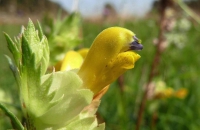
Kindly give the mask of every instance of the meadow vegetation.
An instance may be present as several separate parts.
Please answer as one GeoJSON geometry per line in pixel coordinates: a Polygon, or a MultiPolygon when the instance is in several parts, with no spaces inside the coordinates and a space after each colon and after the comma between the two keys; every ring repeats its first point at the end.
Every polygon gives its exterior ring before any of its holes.
{"type": "MultiPolygon", "coordinates": [[[[173,37],[167,37],[167,46],[161,56],[161,60],[158,64],[157,69],[159,73],[153,78],[151,83],[152,89],[149,90],[146,104],[141,124],[141,130],[151,130],[155,129],[170,130],[172,129],[177,130],[198,130],[200,127],[200,82],[199,78],[200,70],[199,68],[200,64],[200,47],[199,43],[200,39],[200,25],[193,21],[188,17],[184,16],[176,19],[176,25],[173,30],[173,37]],[[182,18],[186,20],[186,25],[181,23],[182,18]],[[179,29],[184,26],[188,26],[186,30],[179,29]],[[177,41],[178,38],[182,40],[177,41]]],[[[144,87],[147,83],[149,78],[149,74],[152,68],[152,64],[156,49],[155,42],[158,37],[159,33],[158,19],[155,15],[154,17],[141,19],[135,19],[127,21],[110,23],[106,22],[96,23],[85,21],[83,19],[80,31],[81,31],[82,43],[74,49],[77,49],[90,46],[97,34],[107,27],[114,26],[121,26],[132,30],[142,41],[144,48],[141,52],[137,52],[141,55],[141,59],[136,63],[135,68],[127,72],[115,82],[111,84],[109,91],[103,96],[100,107],[97,114],[99,122],[106,122],[106,130],[131,130],[135,128],[144,90],[144,87]]],[[[4,54],[9,55],[5,39],[2,32],[6,32],[12,37],[18,35],[21,25],[14,25],[16,24],[9,25],[5,24],[0,26],[0,64],[0,101],[6,103],[12,111],[12,110],[18,114],[14,108],[20,109],[16,84],[4,54]]],[[[8,118],[0,110],[0,129],[7,129],[12,128],[8,118]]]]}

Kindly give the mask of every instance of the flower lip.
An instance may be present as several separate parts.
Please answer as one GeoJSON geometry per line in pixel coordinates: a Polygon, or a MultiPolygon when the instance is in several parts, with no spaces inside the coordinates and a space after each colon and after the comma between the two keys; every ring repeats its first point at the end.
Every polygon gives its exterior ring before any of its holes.
{"type": "Polygon", "coordinates": [[[130,49],[133,50],[142,50],[143,49],[143,45],[141,44],[141,40],[140,40],[135,36],[133,37],[134,41],[130,44],[130,49]]]}

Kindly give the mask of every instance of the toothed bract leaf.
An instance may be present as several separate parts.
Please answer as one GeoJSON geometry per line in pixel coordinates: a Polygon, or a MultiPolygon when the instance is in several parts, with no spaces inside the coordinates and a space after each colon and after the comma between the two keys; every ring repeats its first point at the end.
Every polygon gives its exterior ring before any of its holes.
{"type": "Polygon", "coordinates": [[[18,82],[22,109],[25,119],[26,119],[25,124],[28,129],[58,129],[70,127],[72,126],[75,127],[74,122],[78,122],[77,126],[82,125],[78,123],[87,124],[86,128],[90,126],[92,127],[97,127],[98,125],[94,113],[89,114],[83,119],[78,118],[85,107],[86,107],[92,102],[93,96],[93,92],[88,89],[82,87],[82,81],[75,71],[66,71],[54,72],[45,75],[48,66],[49,58],[49,51],[48,42],[46,38],[43,34],[39,24],[39,31],[36,30],[31,20],[30,19],[27,28],[23,27],[20,36],[16,38],[14,42],[11,39],[7,34],[5,34],[8,45],[11,52],[16,63],[13,63],[9,57],[7,57],[11,66],[13,72],[18,82]],[[17,54],[17,56],[14,55],[17,54]]]}
{"type": "MultiPolygon", "coordinates": [[[[41,28],[38,22],[39,30],[40,31],[36,30],[35,29],[34,25],[31,20],[29,20],[28,25],[26,29],[24,28],[22,35],[22,40],[26,40],[24,42],[27,44],[26,47],[29,47],[31,52],[35,57],[35,63],[36,67],[41,66],[41,74],[45,74],[46,70],[48,66],[49,58],[49,50],[47,38],[42,34],[41,28]]],[[[23,47],[23,45],[21,46],[23,47]]],[[[23,48],[22,49],[23,52],[23,48]]],[[[24,51],[26,51],[25,49],[24,51]]],[[[27,60],[26,58],[25,60],[27,60]]],[[[23,44],[23,41],[22,42],[23,44]]]]}
{"type": "MultiPolygon", "coordinates": [[[[36,100],[34,105],[33,103],[31,107],[35,107],[35,112],[33,112],[38,114],[34,115],[35,125],[37,129],[41,129],[50,128],[56,129],[60,128],[69,124],[72,119],[79,115],[79,114],[83,109],[85,107],[91,103],[93,97],[93,93],[88,89],[86,89],[80,88],[82,84],[82,82],[78,75],[74,72],[68,71],[61,71],[46,75],[42,77],[41,86],[42,87],[46,87],[43,92],[40,92],[41,94],[41,98],[37,97],[32,100],[36,100]],[[45,97],[43,95],[42,97],[42,93],[46,94],[45,97]],[[47,83],[50,82],[52,83],[47,83]]],[[[38,96],[40,95],[39,93],[38,96]]]]}

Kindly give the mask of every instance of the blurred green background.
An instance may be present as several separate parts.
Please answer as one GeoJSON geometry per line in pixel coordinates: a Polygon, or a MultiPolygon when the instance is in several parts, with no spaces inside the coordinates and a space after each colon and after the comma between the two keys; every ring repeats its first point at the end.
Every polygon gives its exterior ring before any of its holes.
{"type": "MultiPolygon", "coordinates": [[[[199,78],[200,70],[199,68],[200,64],[200,25],[176,4],[176,11],[172,13],[173,17],[172,21],[167,21],[169,26],[174,26],[168,30],[170,31],[164,30],[164,36],[163,49],[160,55],[160,62],[156,63],[156,68],[158,72],[151,80],[146,103],[140,127],[141,130],[152,130],[156,129],[161,130],[199,130],[200,126],[200,82],[199,78]]],[[[148,79],[151,72],[153,61],[157,50],[156,45],[159,37],[160,27],[159,21],[161,16],[158,10],[159,4],[152,9],[146,17],[137,19],[137,18],[126,19],[109,17],[108,18],[92,19],[87,19],[81,18],[80,23],[71,26],[77,26],[81,38],[80,43],[75,49],[85,47],[89,47],[96,36],[100,32],[104,29],[111,26],[121,26],[132,30],[142,41],[144,48],[142,51],[138,52],[141,56],[141,58],[136,64],[134,69],[128,71],[117,81],[111,84],[109,91],[103,96],[97,115],[99,122],[106,122],[106,130],[133,130],[135,129],[138,117],[138,113],[142,99],[145,90],[145,86],[149,83],[148,79]]],[[[21,24],[26,25],[29,16],[35,22],[37,18],[42,24],[43,29],[49,38],[52,35],[48,35],[49,30],[54,26],[51,22],[58,18],[60,7],[51,3],[52,5],[53,11],[48,12],[48,10],[40,8],[43,13],[37,14],[32,14],[29,12],[20,20],[16,22],[11,20],[18,18],[12,16],[9,19],[9,15],[13,12],[7,12],[8,22],[4,20],[0,20],[0,93],[0,101],[7,104],[13,112],[20,115],[15,108],[19,109],[19,101],[17,93],[17,86],[4,54],[10,55],[6,43],[3,33],[4,32],[8,33],[11,37],[17,36],[20,32],[21,24]]],[[[10,129],[12,128],[9,120],[0,109],[0,129],[10,129]]],[[[59,16],[64,17],[68,16],[66,12],[59,16]]],[[[5,10],[1,9],[1,15],[5,14],[5,10]]],[[[198,15],[200,12],[196,11],[198,15]]]]}

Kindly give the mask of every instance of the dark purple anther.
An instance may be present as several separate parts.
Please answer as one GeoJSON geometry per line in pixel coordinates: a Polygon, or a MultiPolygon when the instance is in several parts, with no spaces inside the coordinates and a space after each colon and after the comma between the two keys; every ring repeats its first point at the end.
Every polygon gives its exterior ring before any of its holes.
{"type": "Polygon", "coordinates": [[[130,48],[132,50],[142,50],[143,49],[143,45],[139,42],[142,42],[135,36],[133,37],[134,41],[131,43],[130,48]]]}

